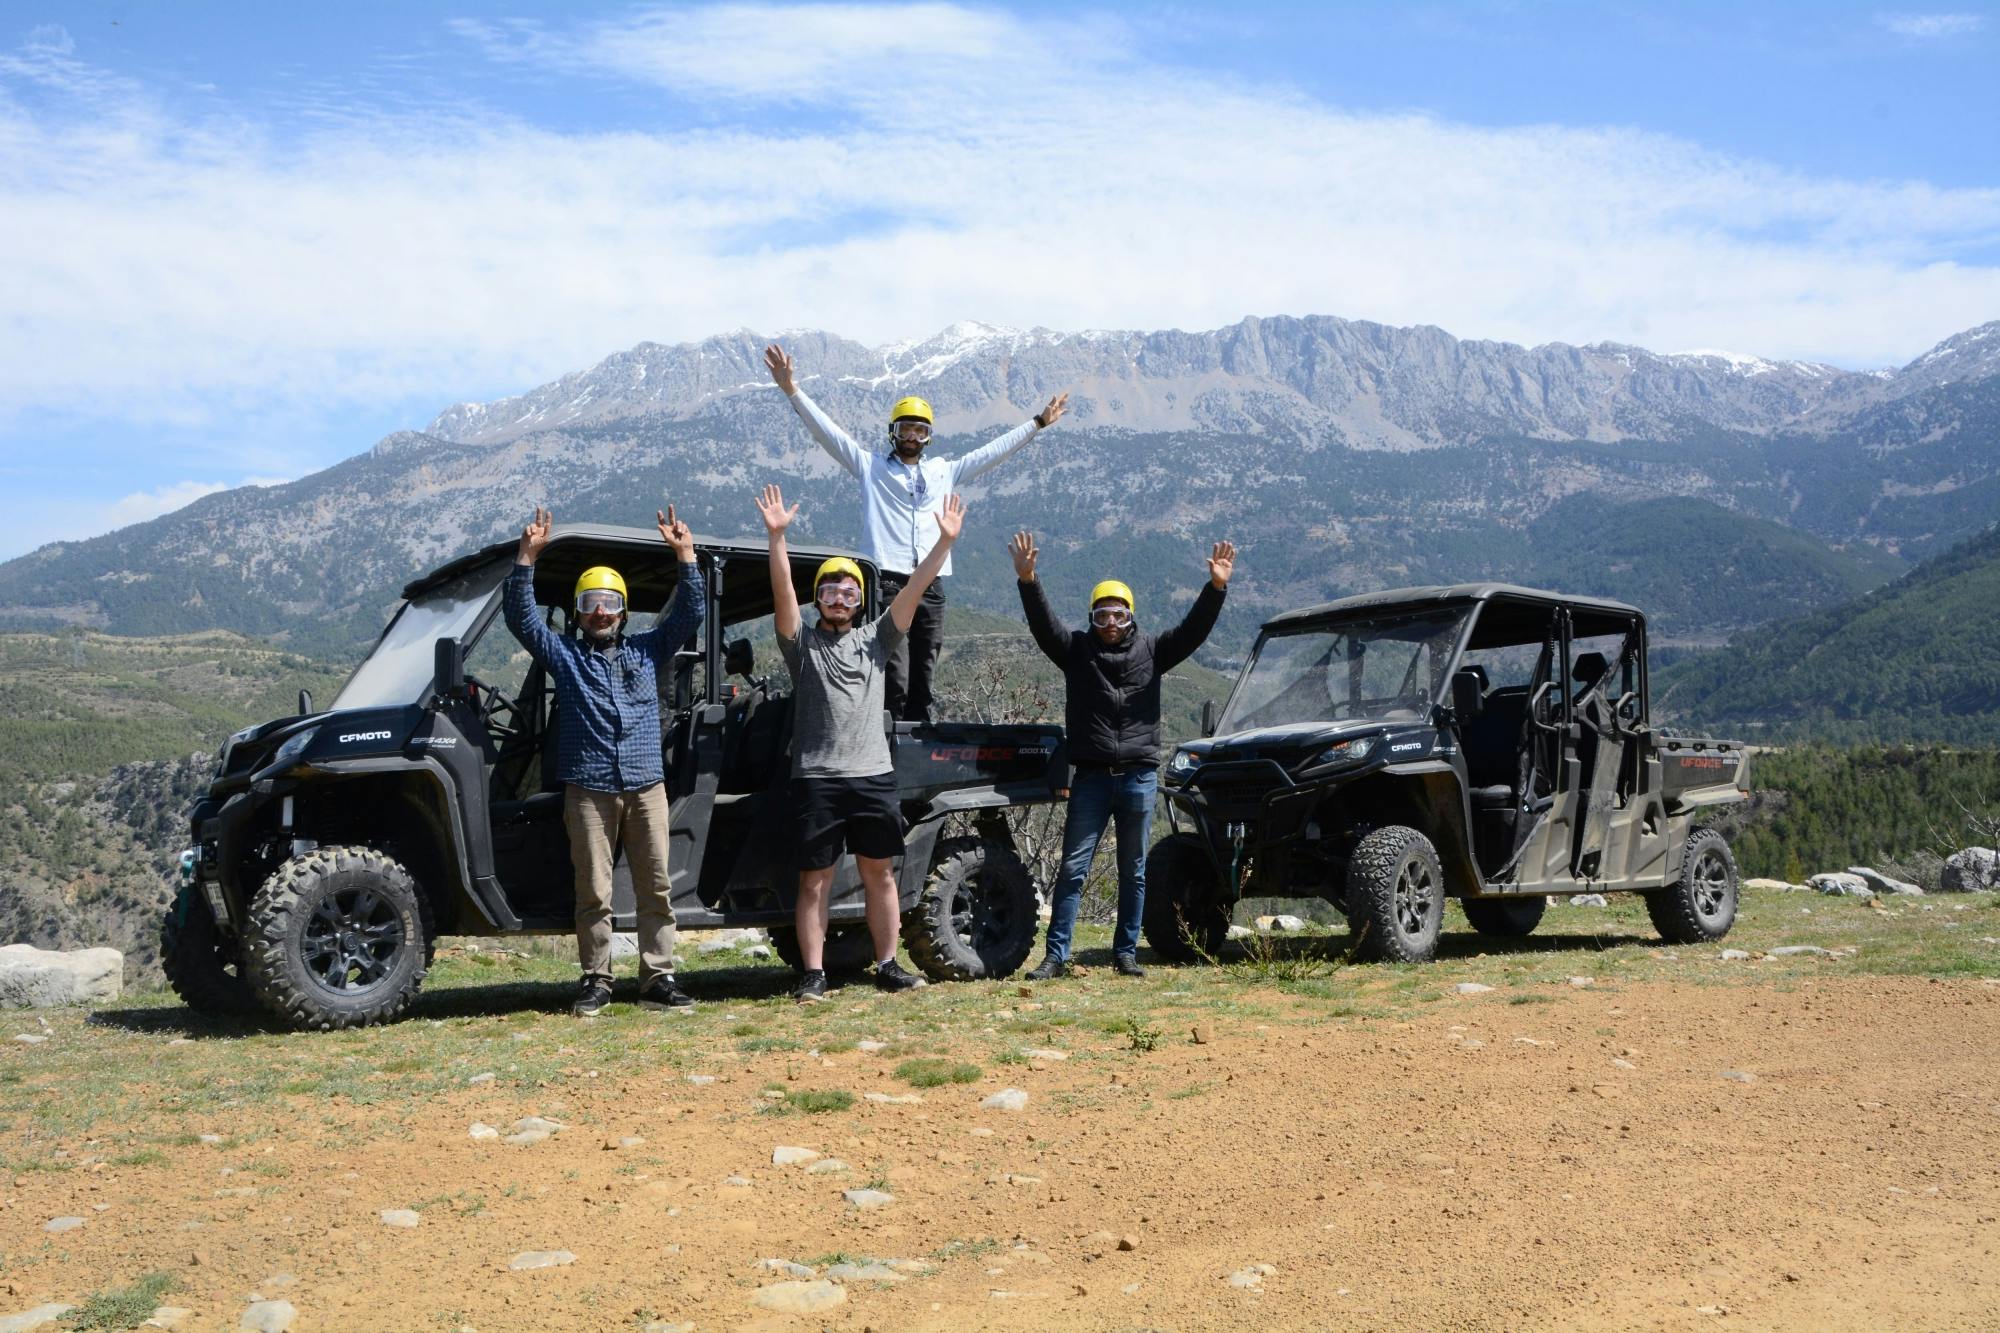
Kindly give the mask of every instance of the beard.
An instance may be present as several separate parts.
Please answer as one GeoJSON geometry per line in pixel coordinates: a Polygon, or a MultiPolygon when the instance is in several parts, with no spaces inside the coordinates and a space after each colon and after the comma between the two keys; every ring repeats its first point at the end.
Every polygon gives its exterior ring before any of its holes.
{"type": "Polygon", "coordinates": [[[593,629],[587,624],[582,625],[582,633],[586,640],[595,645],[602,645],[615,639],[621,627],[621,622],[616,621],[601,630],[593,629]]]}

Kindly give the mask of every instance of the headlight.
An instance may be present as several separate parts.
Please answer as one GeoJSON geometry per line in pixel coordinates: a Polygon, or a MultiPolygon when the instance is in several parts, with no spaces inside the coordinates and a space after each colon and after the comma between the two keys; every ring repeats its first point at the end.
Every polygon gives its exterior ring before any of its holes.
{"type": "Polygon", "coordinates": [[[1307,766],[1315,768],[1330,765],[1356,763],[1366,759],[1375,747],[1377,738],[1370,736],[1356,738],[1340,742],[1327,748],[1314,757],[1307,766]]]}
{"type": "Polygon", "coordinates": [[[318,731],[318,727],[310,727],[289,737],[279,748],[271,761],[272,766],[285,766],[298,759],[312,742],[318,731]]]}
{"type": "Polygon", "coordinates": [[[1185,782],[1199,766],[1201,761],[1197,756],[1184,749],[1175,751],[1167,766],[1167,775],[1170,781],[1185,782]]]}

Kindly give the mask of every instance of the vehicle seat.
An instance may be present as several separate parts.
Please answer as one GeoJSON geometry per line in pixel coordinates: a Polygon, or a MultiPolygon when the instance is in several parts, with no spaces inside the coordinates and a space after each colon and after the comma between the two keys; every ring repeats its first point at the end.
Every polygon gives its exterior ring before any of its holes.
{"type": "Polygon", "coordinates": [[[561,733],[564,722],[563,710],[552,692],[550,699],[549,710],[540,750],[540,791],[562,791],[564,786],[559,774],[561,733]]]}
{"type": "Polygon", "coordinates": [[[1503,687],[1487,694],[1482,713],[1460,726],[1460,739],[1467,766],[1473,806],[1511,807],[1515,799],[1519,768],[1518,750],[1528,698],[1527,687],[1503,687]]]}

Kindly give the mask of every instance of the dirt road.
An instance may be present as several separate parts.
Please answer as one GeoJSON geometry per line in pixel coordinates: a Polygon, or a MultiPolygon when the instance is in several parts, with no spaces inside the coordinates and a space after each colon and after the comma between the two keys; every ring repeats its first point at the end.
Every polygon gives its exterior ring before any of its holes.
{"type": "MultiPolygon", "coordinates": [[[[1150,1029],[1072,1029],[1065,1059],[1033,1058],[915,1094],[892,1073],[917,1038],[878,1053],[715,1050],[675,1069],[634,1057],[610,1071],[574,1066],[529,1088],[487,1080],[411,1105],[278,1096],[152,1128],[225,1137],[116,1155],[104,1124],[55,1151],[75,1169],[12,1171],[0,1216],[0,1316],[166,1271],[192,1328],[233,1327],[252,1293],[292,1303],[300,1329],[634,1329],[649,1323],[790,1328],[1993,1328],[2000,1325],[2000,986],[1980,980],[1825,976],[1760,987],[1644,983],[1446,996],[1405,1022],[1346,1021],[1316,1000],[1259,990],[1237,1015],[1155,1007],[1150,1029]],[[752,1301],[787,1275],[756,1267],[768,1257],[824,1269],[841,1257],[923,1261],[889,1281],[850,1280],[813,1316],[769,1314],[752,1301]],[[831,1114],[770,1114],[770,1091],[849,1090],[858,1100],[831,1114]],[[502,1129],[533,1113],[564,1124],[547,1140],[519,1146],[467,1136],[475,1120],[502,1129]],[[771,1162],[780,1144],[844,1161],[845,1173],[771,1162]],[[538,1271],[509,1270],[523,1251],[570,1251],[575,1261],[538,1271]],[[1018,1113],[980,1107],[1004,1085],[1029,1093],[1018,1113]],[[867,1185],[895,1201],[863,1210],[842,1195],[867,1185]],[[380,1212],[415,1206],[420,1225],[393,1229],[380,1212]]],[[[840,997],[858,1030],[910,1023],[912,1009],[855,989],[840,997]]],[[[368,1036],[318,1039],[315,1060],[355,1064],[368,1036]]],[[[34,1049],[10,1053],[12,1082],[35,1078],[34,1049]]],[[[991,986],[996,1022],[1030,1003],[991,986]]],[[[144,1095],[142,1065],[120,1092],[144,1095]]],[[[923,1052],[952,1054],[942,1033],[923,1052]]]]}

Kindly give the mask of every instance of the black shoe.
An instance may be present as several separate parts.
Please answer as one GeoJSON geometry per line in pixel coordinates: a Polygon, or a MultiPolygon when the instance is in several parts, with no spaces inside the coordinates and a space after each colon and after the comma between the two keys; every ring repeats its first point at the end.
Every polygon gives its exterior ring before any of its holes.
{"type": "Polygon", "coordinates": [[[883,991],[900,991],[922,988],[928,984],[926,980],[906,971],[893,959],[877,964],[874,975],[874,983],[877,989],[883,991]]]}
{"type": "Polygon", "coordinates": [[[793,992],[793,997],[798,1004],[818,1003],[826,999],[826,973],[822,970],[811,970],[803,973],[800,981],[793,992]]]}
{"type": "Polygon", "coordinates": [[[570,1009],[574,1016],[585,1018],[596,1018],[612,1000],[612,991],[609,984],[599,979],[586,977],[581,982],[578,995],[570,1009]]]}
{"type": "Polygon", "coordinates": [[[1044,958],[1038,966],[1026,974],[1026,979],[1032,981],[1047,981],[1065,976],[1069,970],[1067,962],[1051,954],[1045,954],[1044,958]]]}
{"type": "Polygon", "coordinates": [[[1123,953],[1114,954],[1113,966],[1116,972],[1120,975],[1132,977],[1142,977],[1146,975],[1145,970],[1138,962],[1135,954],[1123,953]]]}
{"type": "Polygon", "coordinates": [[[643,1008],[688,1011],[696,1006],[695,998],[679,988],[674,978],[670,974],[656,977],[640,991],[640,1003],[643,1008]]]}

